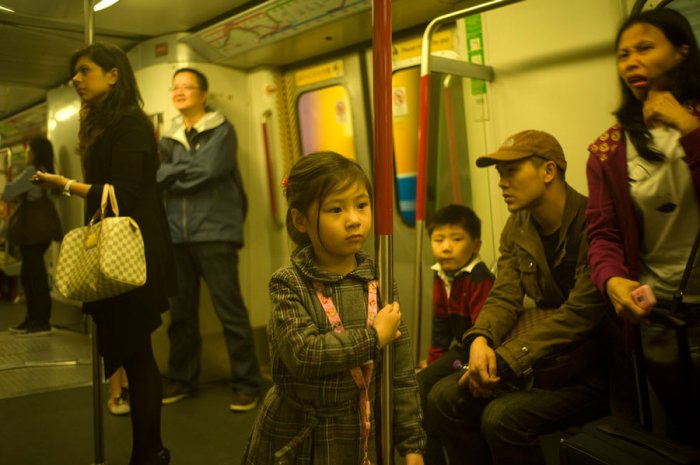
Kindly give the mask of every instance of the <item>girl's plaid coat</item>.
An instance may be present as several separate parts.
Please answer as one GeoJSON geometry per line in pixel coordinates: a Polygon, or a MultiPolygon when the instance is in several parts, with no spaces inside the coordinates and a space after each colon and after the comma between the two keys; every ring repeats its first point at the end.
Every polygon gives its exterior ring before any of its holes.
{"type": "MultiPolygon", "coordinates": [[[[375,398],[381,370],[381,356],[376,330],[366,326],[368,290],[368,282],[376,278],[376,269],[372,260],[363,253],[357,255],[358,267],[346,276],[321,271],[314,263],[312,247],[308,246],[292,254],[292,265],[281,268],[272,277],[269,285],[273,308],[268,328],[274,386],[269,390],[261,407],[242,461],[243,465],[294,464],[337,465],[359,465],[363,456],[363,445],[358,407],[360,391],[351,377],[350,369],[370,361],[375,363],[370,389],[373,408],[369,458],[376,464],[376,421],[380,403],[375,398]],[[330,297],[338,310],[345,329],[344,333],[334,334],[313,287],[314,280],[323,283],[326,295],[330,297]]],[[[394,342],[393,385],[394,411],[392,427],[395,447],[401,455],[422,450],[425,444],[425,435],[421,427],[422,415],[407,327],[402,319],[400,325],[401,337],[394,342]]]]}

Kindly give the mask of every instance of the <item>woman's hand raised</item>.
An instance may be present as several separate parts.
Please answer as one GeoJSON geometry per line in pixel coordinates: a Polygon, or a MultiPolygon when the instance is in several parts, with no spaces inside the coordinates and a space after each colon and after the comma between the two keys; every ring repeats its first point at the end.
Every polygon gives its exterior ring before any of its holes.
{"type": "Polygon", "coordinates": [[[644,103],[643,108],[644,121],[648,128],[657,127],[661,125],[673,128],[685,135],[700,127],[700,122],[680,104],[670,92],[664,91],[650,90],[644,103]]]}

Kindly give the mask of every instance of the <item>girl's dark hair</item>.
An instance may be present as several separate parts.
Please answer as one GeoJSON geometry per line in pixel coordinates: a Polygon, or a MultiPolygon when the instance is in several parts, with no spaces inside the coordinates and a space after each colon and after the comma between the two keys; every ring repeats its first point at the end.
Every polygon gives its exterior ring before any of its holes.
{"type": "Polygon", "coordinates": [[[33,158],[33,165],[39,170],[49,173],[55,173],[54,164],[54,151],[51,142],[47,139],[43,137],[36,137],[29,140],[27,144],[32,152],[33,158]]]}
{"type": "Polygon", "coordinates": [[[184,67],[186,68],[181,68],[175,71],[173,75],[173,78],[179,74],[185,72],[191,73],[196,77],[199,88],[203,91],[208,91],[208,81],[206,77],[203,73],[193,68],[184,67]]]}
{"type": "Polygon", "coordinates": [[[361,183],[366,189],[372,201],[372,187],[369,179],[359,164],[335,152],[315,152],[301,158],[294,164],[289,175],[285,181],[285,195],[288,205],[286,220],[286,225],[288,233],[293,242],[300,248],[311,243],[307,234],[301,232],[294,226],[292,218],[292,209],[296,209],[306,216],[315,202],[320,206],[327,195],[361,183]]]}
{"type": "Polygon", "coordinates": [[[95,43],[77,51],[70,57],[70,70],[71,76],[75,75],[77,62],[83,57],[87,57],[96,64],[106,73],[113,69],[118,71],[118,79],[103,102],[98,105],[83,104],[81,111],[79,138],[79,152],[82,158],[90,147],[106,128],[125,114],[131,112],[137,112],[150,122],[142,109],[143,101],[140,94],[133,71],[127,56],[123,50],[117,46],[109,43],[95,43]]]}
{"type": "MultiPolygon", "coordinates": [[[[682,104],[700,97],[700,53],[697,42],[692,29],[687,19],[680,13],[672,9],[660,8],[662,9],[649,10],[631,16],[625,20],[619,29],[615,42],[616,50],[624,32],[635,24],[648,24],[659,29],[674,47],[680,47],[685,45],[689,48],[687,55],[675,71],[670,89],[675,98],[682,104]]],[[[640,155],[650,161],[660,161],[664,159],[663,155],[650,147],[651,134],[644,123],[642,110],[643,102],[637,100],[620,75],[619,80],[622,93],[622,102],[619,108],[614,113],[640,155]]]]}

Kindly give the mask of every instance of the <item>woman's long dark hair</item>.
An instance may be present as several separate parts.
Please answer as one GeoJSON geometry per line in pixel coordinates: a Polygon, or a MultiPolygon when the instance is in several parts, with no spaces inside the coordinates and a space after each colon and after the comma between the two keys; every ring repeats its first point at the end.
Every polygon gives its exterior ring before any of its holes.
{"type": "Polygon", "coordinates": [[[148,119],[142,109],[143,101],[140,94],[133,71],[127,56],[121,48],[109,43],[95,43],[75,52],[70,59],[70,72],[72,77],[75,73],[78,60],[83,57],[87,57],[100,67],[106,73],[113,69],[118,70],[118,79],[103,102],[98,105],[83,104],[81,111],[79,138],[79,152],[82,159],[93,143],[97,140],[104,130],[126,113],[133,112],[140,113],[147,121],[148,119]]]}
{"type": "Polygon", "coordinates": [[[54,152],[53,147],[50,141],[43,137],[36,137],[29,140],[27,144],[31,151],[33,158],[33,165],[39,170],[49,173],[55,173],[54,164],[54,152]]]}
{"type": "MultiPolygon", "coordinates": [[[[692,29],[686,18],[680,13],[671,9],[662,8],[647,11],[631,16],[621,25],[615,41],[615,46],[617,50],[622,34],[634,24],[648,24],[659,29],[674,47],[688,46],[688,54],[677,68],[669,89],[677,100],[682,104],[694,99],[700,98],[700,52],[692,29]]],[[[619,79],[622,93],[622,102],[619,108],[614,113],[640,155],[650,161],[662,161],[664,156],[649,146],[651,135],[644,122],[642,108],[644,103],[637,99],[628,87],[621,76],[619,79]]]]}

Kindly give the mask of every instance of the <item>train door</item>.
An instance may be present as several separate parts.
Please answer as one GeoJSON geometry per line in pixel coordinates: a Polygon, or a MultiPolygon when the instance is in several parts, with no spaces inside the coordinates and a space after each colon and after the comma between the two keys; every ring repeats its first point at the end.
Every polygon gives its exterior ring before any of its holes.
{"type": "MultiPolygon", "coordinates": [[[[373,171],[373,160],[371,155],[370,114],[370,89],[363,86],[372,77],[366,70],[368,56],[354,54],[300,68],[289,69],[285,76],[289,118],[292,123],[291,138],[299,156],[319,150],[333,150],[358,161],[370,176],[373,171]]],[[[398,287],[398,293],[404,314],[410,315],[412,304],[412,273],[415,254],[413,224],[415,213],[416,134],[417,128],[419,71],[414,59],[413,67],[395,75],[394,81],[398,89],[394,94],[395,129],[394,139],[400,154],[395,161],[395,167],[399,208],[394,207],[394,274],[398,287]]],[[[373,256],[371,241],[366,244],[367,251],[373,256]]]]}
{"type": "Polygon", "coordinates": [[[295,159],[313,152],[327,150],[337,152],[356,161],[371,175],[372,168],[367,130],[364,87],[362,78],[360,57],[356,54],[351,54],[307,66],[292,68],[286,71],[283,77],[286,93],[287,113],[290,124],[290,139],[295,159]]]}

